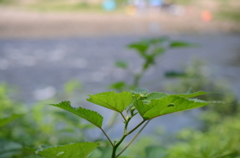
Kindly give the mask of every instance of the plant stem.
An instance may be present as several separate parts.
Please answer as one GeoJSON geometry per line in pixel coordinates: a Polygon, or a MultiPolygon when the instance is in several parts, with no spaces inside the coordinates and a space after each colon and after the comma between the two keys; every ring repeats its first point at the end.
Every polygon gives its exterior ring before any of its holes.
{"type": "Polygon", "coordinates": [[[127,121],[125,117],[122,113],[123,112],[120,113],[123,118],[126,123],[127,121]]]}
{"type": "Polygon", "coordinates": [[[112,146],[113,148],[114,146],[114,145],[111,140],[106,133],[102,128],[100,128],[103,133],[106,137],[112,146]]]}
{"type": "Polygon", "coordinates": [[[117,149],[122,142],[125,138],[127,135],[128,134],[124,134],[120,140],[113,146],[112,157],[110,158],[116,158],[116,153],[117,149]]]}
{"type": "Polygon", "coordinates": [[[121,152],[120,150],[120,152],[116,157],[116,158],[120,156],[131,144],[137,137],[147,125],[150,121],[150,119],[139,131],[131,140],[121,152]]]}
{"type": "Polygon", "coordinates": [[[128,135],[135,131],[135,130],[143,124],[146,120],[144,120],[141,122],[134,128],[129,132],[128,131],[128,135]]]}
{"type": "MultiPolygon", "coordinates": [[[[116,153],[117,149],[126,137],[129,135],[142,125],[146,120],[144,120],[141,122],[134,128],[129,132],[127,132],[127,128],[128,124],[131,119],[129,119],[125,124],[124,130],[124,134],[120,140],[115,144],[113,145],[112,156],[111,158],[117,158],[121,153],[116,157],[116,153]]],[[[141,130],[143,130],[142,128],[141,130]]]]}

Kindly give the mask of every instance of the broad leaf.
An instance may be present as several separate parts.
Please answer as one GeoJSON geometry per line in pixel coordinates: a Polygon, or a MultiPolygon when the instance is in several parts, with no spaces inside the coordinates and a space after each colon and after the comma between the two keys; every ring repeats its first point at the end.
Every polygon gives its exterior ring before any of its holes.
{"type": "Polygon", "coordinates": [[[150,101],[152,102],[148,103],[144,103],[143,101],[139,100],[135,101],[134,104],[134,105],[142,117],[146,120],[150,119],[163,115],[176,112],[188,110],[204,106],[210,103],[205,101],[194,99],[189,99],[174,95],[167,95],[169,96],[165,96],[160,99],[155,99],[150,101]]]}
{"type": "Polygon", "coordinates": [[[96,143],[84,142],[86,143],[79,143],[64,145],[62,146],[52,147],[42,150],[36,152],[37,154],[46,158],[85,158],[100,144],[96,143]]]}
{"type": "Polygon", "coordinates": [[[14,114],[9,117],[5,118],[1,118],[0,121],[0,127],[2,127],[13,121],[18,118],[23,116],[23,114],[14,114]]]}
{"type": "Polygon", "coordinates": [[[132,94],[129,92],[125,91],[120,93],[116,93],[112,91],[110,92],[106,92],[100,93],[93,95],[89,95],[90,98],[87,99],[88,101],[93,103],[104,107],[115,111],[120,113],[127,107],[132,103],[132,94]]]}
{"type": "Polygon", "coordinates": [[[69,101],[64,101],[58,104],[52,104],[50,105],[55,106],[70,112],[81,117],[82,118],[83,118],[100,128],[101,128],[103,120],[103,117],[98,113],[94,111],[86,109],[81,107],[75,108],[71,106],[69,101]]]}

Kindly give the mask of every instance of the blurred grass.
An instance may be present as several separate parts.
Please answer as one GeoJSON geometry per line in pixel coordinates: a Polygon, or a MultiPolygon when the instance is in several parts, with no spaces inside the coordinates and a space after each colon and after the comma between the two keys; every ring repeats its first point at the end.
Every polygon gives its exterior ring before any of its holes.
{"type": "Polygon", "coordinates": [[[218,11],[216,15],[217,19],[222,20],[226,20],[231,21],[240,22],[240,9],[229,9],[225,10],[222,10],[218,11]]]}
{"type": "Polygon", "coordinates": [[[40,3],[29,5],[26,7],[28,10],[32,10],[46,12],[56,11],[59,12],[75,12],[80,11],[97,12],[103,12],[103,8],[102,10],[101,5],[90,5],[86,3],[71,4],[63,3],[46,3],[42,2],[44,3],[40,3]]]}

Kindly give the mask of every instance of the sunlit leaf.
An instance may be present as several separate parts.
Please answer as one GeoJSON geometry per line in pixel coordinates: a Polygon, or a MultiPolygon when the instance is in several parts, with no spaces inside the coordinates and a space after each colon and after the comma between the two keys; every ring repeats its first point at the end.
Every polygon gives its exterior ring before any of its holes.
{"type": "Polygon", "coordinates": [[[146,96],[148,100],[155,99],[159,99],[167,95],[168,95],[168,94],[161,92],[154,92],[150,93],[146,96]]]}
{"type": "Polygon", "coordinates": [[[116,93],[112,91],[110,92],[106,92],[100,93],[93,95],[89,95],[90,98],[87,99],[88,101],[93,103],[104,107],[121,113],[122,111],[132,103],[132,94],[130,92],[124,91],[120,93],[116,93]]]}
{"type": "Polygon", "coordinates": [[[103,117],[98,113],[94,111],[90,110],[80,107],[76,108],[72,107],[69,101],[64,101],[58,104],[52,104],[50,105],[55,106],[70,112],[85,119],[98,127],[101,128],[103,120],[103,117]]]}
{"type": "Polygon", "coordinates": [[[83,143],[79,143],[71,144],[60,146],[52,147],[37,151],[36,153],[41,156],[45,157],[46,158],[85,158],[100,144],[96,143],[85,142],[83,143]]]}
{"type": "Polygon", "coordinates": [[[142,117],[146,120],[150,119],[163,115],[176,112],[188,110],[201,107],[206,105],[210,103],[208,102],[196,99],[189,99],[174,95],[168,95],[166,96],[165,96],[160,99],[156,99],[150,100],[152,101],[148,103],[144,103],[142,100],[138,100],[134,102],[134,105],[142,117]]]}

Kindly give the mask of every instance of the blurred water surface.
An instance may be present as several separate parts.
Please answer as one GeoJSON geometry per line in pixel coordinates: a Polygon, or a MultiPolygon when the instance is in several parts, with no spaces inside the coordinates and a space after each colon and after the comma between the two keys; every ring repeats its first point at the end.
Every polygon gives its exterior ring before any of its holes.
{"type": "MultiPolygon", "coordinates": [[[[135,35],[137,36],[123,35],[121,36],[85,37],[58,39],[24,39],[0,40],[0,82],[6,82],[15,85],[19,87],[19,99],[29,104],[39,100],[46,99],[54,96],[58,91],[62,91],[62,85],[71,79],[76,79],[82,82],[85,88],[85,94],[78,94],[87,98],[87,93],[96,93],[109,90],[106,86],[118,80],[124,80],[130,83],[131,81],[130,73],[114,67],[115,60],[125,60],[129,62],[132,71],[139,71],[142,60],[133,50],[125,49],[127,44],[146,38],[150,36],[135,35]]],[[[186,41],[199,44],[199,47],[169,50],[161,57],[157,61],[157,65],[148,71],[140,84],[142,88],[146,88],[152,91],[161,91],[161,84],[164,83],[163,73],[168,70],[179,70],[183,65],[191,63],[192,59],[204,60],[207,64],[206,73],[210,73],[210,76],[225,80],[230,83],[236,92],[240,95],[240,68],[236,60],[240,55],[240,36],[237,34],[203,34],[199,35],[170,35],[171,39],[186,41]]],[[[156,124],[163,125],[169,131],[175,131],[187,126],[196,126],[195,121],[192,119],[196,111],[193,110],[187,115],[182,114],[168,115],[162,117],[152,122],[146,132],[150,131],[156,124]]],[[[109,113],[101,109],[102,112],[108,119],[109,113]]],[[[89,109],[95,109],[95,107],[86,103],[89,109]]]]}

